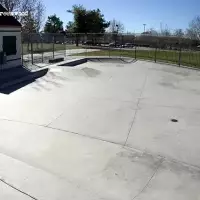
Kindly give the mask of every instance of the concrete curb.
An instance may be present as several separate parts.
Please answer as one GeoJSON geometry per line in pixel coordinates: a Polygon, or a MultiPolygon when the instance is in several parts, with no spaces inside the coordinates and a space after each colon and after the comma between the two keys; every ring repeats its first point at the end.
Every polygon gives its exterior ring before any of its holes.
{"type": "Polygon", "coordinates": [[[82,64],[87,62],[88,59],[86,58],[79,58],[81,59],[77,58],[79,59],[71,60],[67,62],[66,61],[61,64],[57,65],[60,66],[71,66],[71,67],[82,64]]]}
{"type": "MultiPolygon", "coordinates": [[[[193,70],[200,71],[200,68],[185,65],[181,65],[179,66],[178,64],[172,63],[168,63],[160,60],[159,62],[159,60],[156,62],[152,60],[144,59],[140,58],[142,59],[133,59],[129,57],[119,57],[115,56],[109,57],[101,56],[103,57],[99,56],[93,56],[83,57],[77,58],[77,57],[76,55],[76,60],[81,60],[86,59],[87,61],[91,59],[116,59],[120,60],[125,59],[130,60],[130,59],[134,60],[130,62],[139,61],[144,61],[153,63],[158,64],[162,64],[172,66],[174,67],[188,69],[193,70]]],[[[78,64],[72,65],[69,64],[71,63],[66,63],[66,60],[65,63],[61,65],[57,65],[60,66],[73,66],[78,65],[78,64]]],[[[80,63],[80,64],[85,63],[85,62],[84,62],[80,63]]],[[[124,61],[125,63],[127,62],[125,61],[124,61]]]]}
{"type": "Polygon", "coordinates": [[[29,73],[31,74],[27,75],[26,75],[19,78],[17,78],[11,81],[6,82],[0,85],[0,89],[4,89],[13,85],[15,85],[23,82],[28,81],[34,80],[43,76],[48,72],[48,68],[46,68],[44,69],[36,70],[29,73]]]}
{"type": "MultiPolygon", "coordinates": [[[[123,58],[124,59],[131,60],[133,63],[135,60],[136,59],[131,59],[128,57],[119,57],[115,56],[117,57],[112,56],[114,57],[98,56],[93,56],[89,57],[85,57],[75,58],[74,60],[64,61],[56,66],[67,66],[71,67],[85,63],[90,60],[92,59],[96,59],[99,60],[97,59],[110,60],[119,60],[123,61],[123,58]]],[[[127,63],[130,61],[124,61],[126,63],[127,62],[127,63]]]]}

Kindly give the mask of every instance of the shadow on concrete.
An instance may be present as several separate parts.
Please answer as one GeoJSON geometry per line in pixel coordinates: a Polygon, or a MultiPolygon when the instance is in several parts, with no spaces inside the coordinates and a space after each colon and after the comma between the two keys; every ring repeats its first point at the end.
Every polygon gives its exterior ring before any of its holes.
{"type": "Polygon", "coordinates": [[[4,70],[0,71],[0,93],[9,94],[33,82],[38,78],[42,77],[47,74],[48,70],[48,68],[36,70],[32,71],[22,66],[20,66],[12,69],[4,70]]]}
{"type": "Polygon", "coordinates": [[[58,73],[55,73],[50,71],[46,74],[47,75],[42,77],[38,80],[35,80],[34,84],[31,88],[37,91],[43,91],[41,90],[51,91],[54,87],[59,88],[61,88],[63,86],[64,82],[69,81],[70,81],[70,79],[57,74],[58,73]]]}
{"type": "Polygon", "coordinates": [[[30,80],[19,83],[5,88],[4,89],[0,89],[0,93],[3,94],[9,95],[10,94],[28,85],[34,82],[36,80],[34,79],[35,80],[30,80]]]}

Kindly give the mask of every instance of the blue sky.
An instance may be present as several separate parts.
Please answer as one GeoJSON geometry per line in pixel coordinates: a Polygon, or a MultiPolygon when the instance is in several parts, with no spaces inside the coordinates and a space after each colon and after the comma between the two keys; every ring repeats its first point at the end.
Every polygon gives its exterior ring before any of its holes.
{"type": "Polygon", "coordinates": [[[138,33],[143,31],[143,23],[147,24],[146,29],[150,28],[154,28],[159,31],[162,23],[162,28],[165,28],[166,24],[169,29],[173,30],[176,28],[180,28],[184,29],[188,27],[188,24],[195,16],[200,15],[200,0],[136,0],[74,0],[59,0],[55,1],[47,0],[42,0],[46,7],[46,16],[51,15],[55,13],[64,22],[64,26],[69,21],[73,19],[73,16],[65,11],[69,9],[75,4],[80,4],[89,9],[94,9],[99,8],[104,15],[106,20],[111,20],[114,18],[121,21],[124,24],[126,32],[127,31],[138,33]]]}

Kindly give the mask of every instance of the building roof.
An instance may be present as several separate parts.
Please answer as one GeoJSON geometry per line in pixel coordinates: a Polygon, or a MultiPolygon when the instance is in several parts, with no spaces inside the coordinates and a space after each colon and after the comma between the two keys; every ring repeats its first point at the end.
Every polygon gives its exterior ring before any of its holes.
{"type": "MultiPolygon", "coordinates": [[[[21,23],[19,22],[18,21],[14,16],[6,16],[0,15],[0,26],[15,27],[21,27],[21,23]]],[[[0,12],[8,12],[6,8],[4,8],[0,3],[0,12]]]]}

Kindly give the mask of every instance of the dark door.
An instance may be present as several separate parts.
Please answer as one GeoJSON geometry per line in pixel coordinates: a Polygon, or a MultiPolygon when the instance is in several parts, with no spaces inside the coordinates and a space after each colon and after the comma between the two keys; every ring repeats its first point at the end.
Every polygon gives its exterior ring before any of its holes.
{"type": "Polygon", "coordinates": [[[3,52],[7,53],[6,54],[6,56],[12,55],[16,55],[17,51],[16,44],[16,36],[3,36],[3,52]]]}

